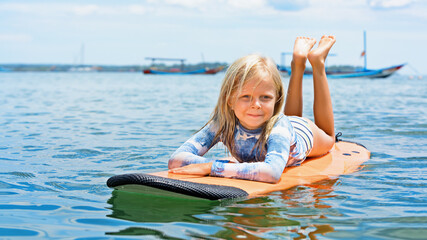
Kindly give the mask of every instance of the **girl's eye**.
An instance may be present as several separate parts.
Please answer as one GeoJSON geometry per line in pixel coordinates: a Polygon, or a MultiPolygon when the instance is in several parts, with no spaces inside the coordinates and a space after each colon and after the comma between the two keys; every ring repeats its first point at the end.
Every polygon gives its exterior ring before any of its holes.
{"type": "Polygon", "coordinates": [[[273,97],[269,96],[261,96],[261,99],[265,101],[273,99],[273,97]]]}
{"type": "Polygon", "coordinates": [[[241,99],[245,100],[249,100],[250,98],[250,96],[248,95],[244,95],[240,97],[241,99]]]}

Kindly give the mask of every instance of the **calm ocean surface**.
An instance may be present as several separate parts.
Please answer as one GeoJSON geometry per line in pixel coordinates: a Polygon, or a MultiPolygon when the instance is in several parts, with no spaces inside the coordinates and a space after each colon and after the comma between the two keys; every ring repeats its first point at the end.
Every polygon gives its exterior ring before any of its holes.
{"type": "MultiPolygon", "coordinates": [[[[109,177],[118,174],[137,172],[146,173],[167,170],[168,156],[206,122],[216,102],[223,73],[212,76],[150,76],[134,73],[0,73],[0,238],[63,239],[243,239],[427,239],[427,79],[410,79],[406,76],[395,76],[385,79],[329,79],[335,113],[336,129],[344,134],[341,138],[362,143],[372,152],[372,157],[361,171],[329,180],[272,193],[268,196],[240,201],[218,202],[155,199],[109,189],[105,183],[109,177]]],[[[304,86],[306,116],[311,117],[312,82],[306,78],[304,86]]],[[[220,149],[210,154],[221,155],[224,151],[220,149]]]]}

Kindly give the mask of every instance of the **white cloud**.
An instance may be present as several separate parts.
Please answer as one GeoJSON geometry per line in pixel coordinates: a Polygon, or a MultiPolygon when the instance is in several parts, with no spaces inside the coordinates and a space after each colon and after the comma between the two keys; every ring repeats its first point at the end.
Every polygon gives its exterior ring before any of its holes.
{"type": "Polygon", "coordinates": [[[127,8],[129,12],[129,13],[137,15],[142,15],[146,13],[147,12],[147,8],[143,6],[139,5],[131,5],[127,7],[127,8]]]}
{"type": "Polygon", "coordinates": [[[227,1],[227,5],[237,9],[257,9],[264,8],[266,5],[266,1],[262,0],[229,0],[231,1],[227,1]]]}
{"type": "Polygon", "coordinates": [[[25,34],[0,34],[0,42],[20,43],[27,43],[32,41],[32,36],[25,34]]]}
{"type": "Polygon", "coordinates": [[[163,0],[153,1],[149,0],[147,3],[159,5],[172,7],[177,6],[190,9],[205,10],[239,10],[237,9],[246,10],[250,9],[257,10],[255,9],[265,8],[267,5],[267,0],[163,0]]]}
{"type": "Polygon", "coordinates": [[[16,4],[4,3],[0,3],[0,12],[4,12],[20,14],[32,14],[38,16],[43,16],[74,15],[80,16],[101,15],[116,15],[123,14],[121,15],[134,14],[144,14],[146,11],[146,7],[139,5],[112,5],[90,4],[81,4],[59,3],[50,4],[32,3],[24,3],[16,4]]]}
{"type": "Polygon", "coordinates": [[[7,3],[1,3],[0,6],[0,11],[13,12],[20,12],[24,13],[27,12],[31,12],[32,10],[31,6],[27,4],[23,4],[7,3]]]}
{"type": "Polygon", "coordinates": [[[268,3],[273,7],[278,10],[285,11],[295,11],[310,7],[310,3],[309,0],[269,0],[268,3]]]}
{"type": "MultiPolygon", "coordinates": [[[[134,14],[141,15],[155,12],[160,13],[164,13],[177,15],[185,13],[186,15],[195,11],[193,10],[216,13],[239,12],[244,15],[246,10],[251,10],[256,11],[268,9],[270,8],[266,0],[148,0],[133,4],[109,4],[101,2],[93,4],[62,2],[48,3],[50,4],[33,2],[23,3],[0,3],[0,12],[21,13],[28,13],[38,15],[55,14],[59,15],[64,14],[69,14],[82,16],[97,15],[120,15],[134,14]]],[[[298,0],[302,2],[307,0],[298,0]]]]}
{"type": "Polygon", "coordinates": [[[207,0],[165,0],[164,2],[169,5],[175,5],[190,8],[195,8],[197,9],[202,8],[208,4],[209,4],[209,1],[207,0]]]}
{"type": "Polygon", "coordinates": [[[410,5],[415,1],[411,0],[368,0],[368,4],[371,8],[376,9],[383,9],[402,8],[407,7],[410,5]]]}
{"type": "Polygon", "coordinates": [[[74,14],[79,15],[90,15],[96,13],[100,11],[100,7],[96,5],[92,4],[88,5],[78,5],[71,8],[71,10],[74,14]]]}
{"type": "Polygon", "coordinates": [[[186,16],[202,12],[208,14],[212,17],[215,15],[237,14],[238,15],[251,15],[255,14],[259,16],[265,15],[266,16],[282,11],[299,11],[307,9],[311,9],[315,10],[320,8],[325,9],[348,8],[353,6],[377,9],[386,9],[405,8],[416,2],[415,0],[356,0],[348,1],[326,0],[319,1],[315,0],[148,0],[142,1],[138,4],[108,4],[101,2],[94,4],[53,2],[55,3],[43,3],[32,2],[24,3],[0,3],[0,12],[35,14],[36,15],[62,15],[67,14],[80,16],[103,15],[142,15],[151,13],[180,15],[186,16]]]}

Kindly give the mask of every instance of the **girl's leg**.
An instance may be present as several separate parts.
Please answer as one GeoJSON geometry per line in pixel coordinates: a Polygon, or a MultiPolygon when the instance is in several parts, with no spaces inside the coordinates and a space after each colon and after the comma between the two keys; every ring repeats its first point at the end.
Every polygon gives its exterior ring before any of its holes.
{"type": "Polygon", "coordinates": [[[291,73],[286,100],[285,103],[284,114],[290,116],[302,116],[303,108],[302,82],[306,64],[307,56],[309,52],[312,48],[316,42],[316,40],[312,38],[301,37],[297,37],[295,41],[293,53],[293,59],[291,63],[291,73]]]}
{"type": "Polygon", "coordinates": [[[314,143],[313,144],[313,148],[309,156],[317,156],[325,154],[331,149],[335,141],[333,109],[325,69],[325,61],[330,49],[336,41],[334,36],[323,36],[319,42],[319,47],[308,53],[308,59],[312,65],[313,71],[314,100],[313,109],[315,124],[313,122],[309,121],[310,126],[313,132],[314,143]]]}

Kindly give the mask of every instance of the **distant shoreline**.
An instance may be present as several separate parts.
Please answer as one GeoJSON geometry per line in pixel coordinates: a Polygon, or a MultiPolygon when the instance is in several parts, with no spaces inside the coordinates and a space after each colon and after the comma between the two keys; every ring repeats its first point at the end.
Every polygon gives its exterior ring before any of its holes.
{"type": "MultiPolygon", "coordinates": [[[[173,65],[158,64],[152,65],[101,65],[91,64],[83,65],[61,64],[0,64],[0,72],[141,72],[145,69],[149,68],[154,67],[158,69],[172,69],[176,68],[178,69],[183,66],[175,64],[173,65]]],[[[222,66],[227,66],[227,63],[213,62],[215,63],[209,63],[187,64],[181,70],[190,71],[203,68],[214,68],[222,66]]]]}
{"type": "MultiPolygon", "coordinates": [[[[182,66],[177,64],[169,65],[164,64],[146,65],[97,65],[93,64],[83,65],[61,64],[0,64],[0,72],[137,72],[142,73],[143,70],[154,67],[159,70],[176,69],[180,69],[184,71],[191,71],[204,68],[208,68],[213,69],[221,66],[226,67],[228,66],[228,63],[214,62],[212,63],[208,63],[186,64],[182,69],[182,66]]],[[[342,65],[338,66],[328,66],[328,70],[337,70],[346,71],[363,68],[360,66],[342,65]]]]}

